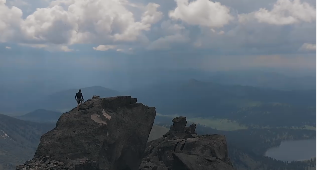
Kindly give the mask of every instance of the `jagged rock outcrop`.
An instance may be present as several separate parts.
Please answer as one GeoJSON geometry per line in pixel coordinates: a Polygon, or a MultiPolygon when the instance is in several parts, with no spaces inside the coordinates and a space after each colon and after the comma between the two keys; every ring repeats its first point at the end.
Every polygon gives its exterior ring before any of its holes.
{"type": "Polygon", "coordinates": [[[198,136],[195,131],[197,125],[193,124],[188,127],[186,127],[187,122],[185,117],[177,117],[173,119],[173,124],[170,129],[163,137],[153,141],[149,142],[146,150],[145,155],[140,166],[139,170],[233,170],[233,166],[228,157],[227,145],[225,137],[222,135],[210,135],[198,136]]]}
{"type": "Polygon", "coordinates": [[[32,160],[28,161],[23,165],[17,166],[17,170],[44,170],[48,169],[53,170],[135,170],[139,168],[146,146],[147,140],[156,116],[156,112],[154,107],[148,107],[140,103],[137,103],[137,99],[129,96],[121,96],[109,98],[100,98],[96,95],[92,99],[88,100],[80,106],[79,111],[75,108],[69,112],[63,114],[59,119],[55,128],[42,136],[34,157],[32,160]]]}

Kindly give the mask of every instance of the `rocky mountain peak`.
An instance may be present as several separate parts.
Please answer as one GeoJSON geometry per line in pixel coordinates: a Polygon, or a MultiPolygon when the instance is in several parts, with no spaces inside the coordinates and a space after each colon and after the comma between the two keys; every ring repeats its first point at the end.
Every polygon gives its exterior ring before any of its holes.
{"type": "Polygon", "coordinates": [[[59,170],[63,169],[74,170],[137,170],[141,162],[148,138],[150,132],[153,125],[156,114],[155,108],[146,106],[140,103],[137,103],[137,99],[130,96],[122,96],[107,98],[101,98],[98,96],[94,96],[85,102],[80,107],[78,112],[76,107],[70,111],[63,114],[56,123],[56,127],[42,136],[40,142],[33,159],[17,167],[17,170],[31,170],[42,169],[59,170]]]}
{"type": "Polygon", "coordinates": [[[153,125],[156,112],[154,107],[149,107],[137,102],[137,99],[130,96],[122,96],[107,98],[101,98],[98,96],[94,96],[82,104],[79,109],[75,108],[68,112],[62,114],[57,123],[55,128],[43,135],[40,140],[40,143],[32,160],[28,161],[23,165],[17,166],[16,170],[126,170],[206,170],[210,169],[217,170],[234,170],[228,156],[226,138],[222,135],[208,135],[200,136],[195,133],[196,125],[192,124],[186,128],[186,117],[177,117],[172,120],[173,124],[168,132],[160,138],[147,143],[148,138],[153,125]]]}

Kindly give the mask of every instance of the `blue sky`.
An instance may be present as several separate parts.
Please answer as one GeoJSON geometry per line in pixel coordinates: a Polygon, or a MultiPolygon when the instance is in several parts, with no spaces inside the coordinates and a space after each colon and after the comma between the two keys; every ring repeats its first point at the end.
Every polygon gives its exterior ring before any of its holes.
{"type": "MultiPolygon", "coordinates": [[[[19,0],[0,0],[0,73],[0,78],[8,84],[26,81],[37,83],[43,80],[50,84],[65,84],[73,82],[82,82],[93,81],[98,84],[115,80],[117,74],[125,74],[124,79],[133,78],[128,73],[134,70],[145,71],[158,69],[194,69],[210,71],[221,70],[228,70],[263,67],[268,68],[315,69],[316,61],[316,0],[245,0],[241,1],[223,0],[218,1],[198,0],[193,1],[183,0],[155,0],[151,1],[139,0],[19,0]],[[86,80],[82,80],[84,76],[86,80]]],[[[94,83],[78,83],[83,86],[94,83]]]]}

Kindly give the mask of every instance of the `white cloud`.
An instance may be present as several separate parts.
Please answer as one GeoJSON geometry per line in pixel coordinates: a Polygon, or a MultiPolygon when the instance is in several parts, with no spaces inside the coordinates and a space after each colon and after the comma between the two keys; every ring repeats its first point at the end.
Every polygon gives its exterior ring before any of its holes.
{"type": "Polygon", "coordinates": [[[99,51],[103,51],[114,50],[118,52],[122,52],[128,54],[132,54],[132,52],[133,48],[125,48],[124,46],[120,46],[120,49],[118,46],[112,45],[100,45],[96,47],[93,47],[94,50],[99,51]]]}
{"type": "MultiPolygon", "coordinates": [[[[153,24],[159,21],[162,17],[162,13],[157,11],[158,6],[160,5],[153,3],[149,3],[146,7],[144,12],[142,16],[141,22],[135,22],[133,17],[133,13],[130,12],[126,14],[126,18],[128,19],[121,18],[123,19],[119,21],[121,23],[116,23],[114,24],[118,24],[118,28],[119,29],[114,28],[113,32],[118,32],[113,35],[113,41],[117,42],[124,41],[128,42],[135,41],[141,36],[141,31],[149,31],[151,27],[151,24],[153,24]]],[[[118,12],[116,15],[118,16],[124,14],[118,12]]],[[[104,9],[107,10],[107,8],[104,9]]],[[[117,26],[117,25],[113,25],[116,26],[117,26]]]]}
{"type": "Polygon", "coordinates": [[[18,8],[14,6],[10,8],[6,6],[6,0],[0,0],[0,42],[5,42],[11,39],[17,32],[17,28],[19,28],[19,26],[22,20],[22,11],[18,8]]]}
{"type": "Polygon", "coordinates": [[[164,30],[169,33],[175,33],[179,32],[186,29],[185,28],[183,25],[176,24],[171,22],[173,21],[169,20],[166,20],[168,21],[163,21],[161,24],[161,29],[164,30]]]}
{"type": "Polygon", "coordinates": [[[45,44],[34,44],[20,43],[19,45],[30,47],[35,48],[39,48],[39,49],[43,48],[47,48],[49,46],[45,44]]]}
{"type": "MultiPolygon", "coordinates": [[[[69,45],[83,43],[87,44],[92,43],[102,44],[132,42],[144,39],[141,31],[150,31],[152,24],[157,22],[162,18],[163,14],[157,10],[160,6],[154,3],[150,3],[144,8],[136,8],[143,11],[140,21],[136,21],[135,16],[126,6],[136,6],[135,4],[131,4],[127,1],[117,0],[96,0],[92,1],[88,0],[60,0],[52,1],[49,7],[45,8],[37,8],[35,12],[27,16],[25,20],[22,19],[22,11],[14,6],[10,10],[6,5],[4,0],[0,0],[0,32],[5,34],[0,34],[0,41],[4,42],[14,39],[9,37],[14,34],[14,28],[20,30],[21,34],[19,37],[15,37],[19,42],[35,44],[45,44],[47,43],[61,45],[69,45]]],[[[69,51],[69,50],[63,47],[63,50],[69,51]]]]}
{"type": "Polygon", "coordinates": [[[160,7],[160,5],[153,3],[149,3],[146,8],[146,10],[143,14],[142,16],[142,20],[141,22],[145,24],[152,24],[157,22],[162,19],[163,15],[163,13],[158,11],[157,10],[158,7],[160,7]]]}
{"type": "Polygon", "coordinates": [[[129,55],[134,53],[133,48],[130,48],[122,46],[121,47],[116,49],[117,52],[126,53],[124,54],[129,54],[129,55]]]}
{"type": "Polygon", "coordinates": [[[204,26],[212,28],[222,27],[230,22],[234,18],[230,15],[230,11],[229,8],[223,5],[222,5],[218,2],[213,2],[209,0],[197,0],[189,3],[189,1],[187,0],[175,0],[177,4],[177,6],[174,10],[169,13],[170,18],[177,20],[181,20],[191,25],[197,25],[204,26]]]}
{"type": "Polygon", "coordinates": [[[218,2],[211,0],[175,0],[175,2],[155,1],[161,3],[163,10],[158,4],[131,0],[38,0],[34,1],[18,0],[0,0],[0,43],[5,42],[25,44],[29,47],[37,48],[51,51],[55,50],[69,52],[77,49],[70,49],[73,44],[95,44],[90,50],[104,51],[111,50],[126,53],[137,53],[143,50],[172,50],[179,49],[177,45],[186,45],[201,49],[208,49],[214,52],[223,51],[227,53],[236,52],[243,53],[252,52],[279,51],[298,52],[299,47],[301,51],[312,51],[316,47],[311,44],[300,46],[306,42],[314,42],[312,33],[316,28],[314,24],[315,18],[315,7],[311,0],[274,0],[258,2],[248,6],[248,10],[240,9],[248,5],[250,0],[244,2],[234,3],[227,1],[218,2]],[[244,24],[234,21],[237,11],[249,11],[244,14],[239,15],[240,22],[253,21],[244,24]],[[276,25],[285,25],[299,23],[287,27],[273,26],[276,25]],[[159,21],[165,16],[163,23],[159,21]],[[24,10],[22,12],[18,7],[24,10]]]}
{"type": "Polygon", "coordinates": [[[272,10],[268,10],[264,8],[259,9],[258,11],[247,14],[242,14],[237,17],[239,17],[239,21],[243,23],[244,22],[250,21],[255,19],[256,20],[261,23],[266,23],[274,25],[285,25],[297,23],[302,22],[312,22],[316,20],[316,11],[314,7],[309,4],[305,2],[301,2],[300,0],[278,0],[274,5],[272,10]]]}
{"type": "Polygon", "coordinates": [[[21,28],[27,39],[37,43],[45,43],[47,42],[55,44],[67,44],[72,36],[74,29],[75,23],[72,22],[74,16],[69,16],[68,12],[64,11],[63,7],[59,6],[55,6],[51,8],[40,8],[36,10],[33,14],[28,16],[24,22],[22,23],[21,28]]]}
{"type": "Polygon", "coordinates": [[[35,48],[42,49],[44,49],[48,51],[57,51],[70,52],[75,50],[69,48],[68,46],[64,45],[48,44],[37,44],[23,43],[19,43],[19,45],[24,46],[35,48]]]}
{"type": "Polygon", "coordinates": [[[64,45],[60,47],[61,51],[68,52],[75,51],[73,49],[69,49],[69,47],[68,46],[64,46],[64,45]]]}
{"type": "Polygon", "coordinates": [[[160,38],[151,43],[147,48],[149,50],[166,50],[170,49],[176,44],[183,44],[189,42],[190,40],[187,36],[179,34],[174,34],[176,35],[171,35],[163,37],[160,38]]]}
{"type": "Polygon", "coordinates": [[[5,48],[10,50],[11,48],[12,47],[6,46],[5,48]]]}
{"type": "Polygon", "coordinates": [[[113,49],[117,46],[111,45],[100,45],[96,47],[93,47],[94,50],[101,51],[106,51],[112,49],[113,49]]]}
{"type": "Polygon", "coordinates": [[[300,48],[299,50],[302,51],[316,51],[316,44],[304,43],[300,48]]]}

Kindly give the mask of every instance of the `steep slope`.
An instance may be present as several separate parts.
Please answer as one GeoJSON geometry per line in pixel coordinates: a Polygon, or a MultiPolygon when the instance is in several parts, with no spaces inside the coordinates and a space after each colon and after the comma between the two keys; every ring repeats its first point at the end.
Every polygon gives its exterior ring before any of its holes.
{"type": "Polygon", "coordinates": [[[55,124],[43,124],[25,121],[14,118],[4,115],[0,114],[0,167],[3,167],[3,169],[7,170],[11,169],[15,167],[15,165],[19,164],[26,160],[32,158],[40,139],[40,136],[53,128],[55,124]]]}
{"type": "Polygon", "coordinates": [[[42,109],[39,109],[21,116],[17,116],[16,118],[23,120],[25,120],[35,122],[39,122],[43,123],[45,122],[56,123],[58,119],[61,115],[62,113],[59,112],[46,110],[42,109]]]}
{"type": "Polygon", "coordinates": [[[35,168],[42,169],[46,169],[52,166],[51,170],[69,169],[70,170],[74,169],[97,170],[101,169],[116,170],[127,170],[125,169],[135,170],[139,167],[154,120],[156,113],[155,108],[146,106],[140,103],[137,103],[137,99],[126,96],[120,96],[116,97],[108,98],[93,97],[80,106],[80,110],[74,109],[69,112],[63,114],[58,121],[55,128],[42,136],[40,142],[33,159],[27,162],[23,165],[17,167],[18,170],[35,168]]]}
{"type": "Polygon", "coordinates": [[[216,135],[218,134],[210,135],[198,136],[195,131],[197,125],[193,124],[188,127],[186,127],[187,122],[185,117],[177,117],[173,119],[173,124],[168,132],[162,137],[156,140],[151,141],[147,144],[147,148],[145,152],[145,156],[140,167],[140,170],[154,170],[158,169],[162,170],[166,170],[170,169],[175,170],[205,170],[209,169],[218,170],[233,170],[233,166],[228,157],[228,152],[226,138],[222,135],[216,135]]]}

